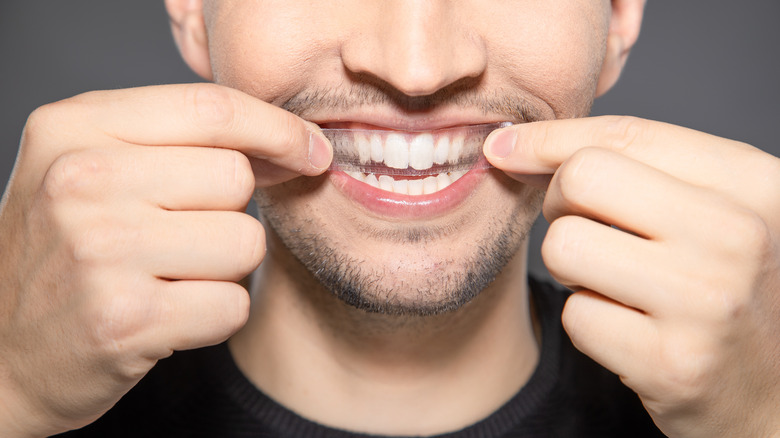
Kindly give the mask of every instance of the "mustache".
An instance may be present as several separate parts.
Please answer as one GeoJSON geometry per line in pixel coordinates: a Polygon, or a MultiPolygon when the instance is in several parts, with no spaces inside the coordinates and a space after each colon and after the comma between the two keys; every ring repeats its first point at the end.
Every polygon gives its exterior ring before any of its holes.
{"type": "Polygon", "coordinates": [[[311,88],[300,91],[279,106],[307,120],[312,115],[328,111],[345,111],[363,107],[367,108],[385,106],[390,106],[404,113],[424,113],[443,106],[453,106],[476,109],[487,115],[499,115],[515,122],[530,122],[542,120],[546,118],[531,100],[516,90],[499,89],[487,92],[474,84],[475,78],[465,78],[429,95],[419,96],[410,96],[383,82],[366,80],[361,82],[353,82],[345,87],[335,88],[311,88]]]}

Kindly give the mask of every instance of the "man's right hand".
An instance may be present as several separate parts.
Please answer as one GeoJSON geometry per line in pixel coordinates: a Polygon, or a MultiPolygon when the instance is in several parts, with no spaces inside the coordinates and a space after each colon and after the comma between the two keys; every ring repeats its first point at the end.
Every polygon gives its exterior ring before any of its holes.
{"type": "Polygon", "coordinates": [[[258,267],[265,253],[265,239],[261,223],[243,212],[256,186],[273,185],[301,175],[319,175],[329,166],[332,152],[317,128],[292,114],[240,92],[211,84],[189,84],[89,93],[39,108],[30,117],[24,131],[17,163],[0,209],[0,436],[43,436],[86,425],[100,416],[145,375],[157,361],[175,351],[220,343],[240,328],[248,318],[249,296],[236,282],[258,267]]]}

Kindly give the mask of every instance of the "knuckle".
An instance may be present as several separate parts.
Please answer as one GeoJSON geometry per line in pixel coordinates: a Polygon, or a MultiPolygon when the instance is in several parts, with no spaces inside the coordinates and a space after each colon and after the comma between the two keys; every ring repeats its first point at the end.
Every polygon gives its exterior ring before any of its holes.
{"type": "Polygon", "coordinates": [[[63,125],[63,120],[66,115],[73,112],[71,101],[59,101],[40,106],[30,113],[23,128],[21,145],[40,143],[40,146],[48,146],[46,140],[54,138],[59,142],[61,141],[61,135],[57,135],[55,131],[56,127],[63,125]]]}
{"type": "Polygon", "coordinates": [[[250,216],[245,214],[241,214],[241,218],[238,222],[236,229],[238,230],[239,250],[240,255],[237,259],[237,275],[241,276],[245,275],[255,269],[260,263],[264,256],[266,248],[266,240],[265,231],[260,222],[250,216]]]}
{"type": "Polygon", "coordinates": [[[721,225],[725,227],[728,231],[723,238],[722,243],[724,247],[726,257],[731,259],[735,257],[750,263],[763,260],[771,253],[773,248],[771,231],[767,223],[756,213],[750,210],[742,208],[732,208],[728,213],[723,215],[721,225]]]}
{"type": "Polygon", "coordinates": [[[190,109],[189,113],[194,125],[203,128],[208,132],[235,132],[238,128],[241,103],[232,90],[212,84],[188,84],[185,93],[186,103],[185,107],[190,109]]]}
{"type": "Polygon", "coordinates": [[[50,198],[87,193],[96,189],[105,187],[105,178],[110,172],[110,167],[106,159],[100,153],[85,150],[66,152],[55,159],[44,177],[43,192],[50,198]]]}
{"type": "Polygon", "coordinates": [[[768,156],[764,154],[762,158],[757,166],[759,169],[758,174],[767,175],[767,177],[770,181],[770,183],[765,185],[766,189],[770,190],[770,192],[766,199],[775,201],[774,202],[775,207],[779,201],[780,203],[780,158],[772,156],[768,156]]]}
{"type": "Polygon", "coordinates": [[[115,350],[117,346],[127,334],[129,330],[128,325],[129,316],[132,312],[131,309],[134,303],[129,303],[126,297],[121,294],[117,294],[109,299],[102,301],[97,309],[94,309],[93,313],[90,317],[94,342],[101,348],[115,350]]]}
{"type": "Polygon", "coordinates": [[[65,99],[45,104],[33,110],[27,119],[25,126],[25,132],[31,131],[35,132],[42,131],[48,132],[48,130],[56,126],[62,125],[65,121],[83,117],[85,113],[90,112],[91,106],[99,95],[104,92],[92,91],[84,93],[65,99]]]}
{"type": "Polygon", "coordinates": [[[269,132],[266,134],[270,144],[280,145],[281,147],[268,148],[267,155],[270,158],[281,158],[289,154],[295,145],[302,145],[307,141],[302,135],[302,127],[298,119],[291,114],[285,113],[280,113],[273,124],[268,125],[269,132]]]}
{"type": "Polygon", "coordinates": [[[250,305],[250,297],[247,291],[242,287],[236,284],[231,285],[234,289],[232,295],[234,298],[234,309],[232,316],[228,316],[226,320],[226,337],[228,337],[245,325],[249,317],[250,305]]]}
{"type": "Polygon", "coordinates": [[[610,149],[617,151],[624,151],[637,144],[641,144],[641,139],[649,134],[646,120],[631,116],[603,116],[599,119],[603,122],[599,128],[601,131],[601,137],[607,141],[610,149]]]}
{"type": "Polygon", "coordinates": [[[542,258],[545,264],[554,276],[553,270],[558,266],[563,247],[565,247],[563,240],[562,234],[566,234],[561,230],[566,226],[562,225],[565,217],[556,220],[549,224],[548,230],[542,242],[540,250],[542,258]]]}
{"type": "Polygon", "coordinates": [[[44,136],[55,139],[59,143],[63,143],[63,137],[68,133],[62,128],[74,123],[81,125],[95,115],[95,104],[103,100],[106,92],[102,91],[90,91],[65,99],[40,106],[31,112],[27,119],[23,132],[23,143],[44,136]]]}
{"type": "Polygon", "coordinates": [[[28,116],[24,130],[25,133],[37,132],[50,125],[54,120],[59,110],[58,109],[61,105],[61,103],[49,103],[51,104],[44,105],[37,108],[28,116]]]}
{"type": "Polygon", "coordinates": [[[94,300],[88,311],[87,318],[90,327],[91,341],[96,348],[111,356],[118,356],[129,347],[127,341],[144,327],[151,313],[139,298],[140,294],[129,292],[125,287],[124,290],[113,290],[109,293],[103,293],[94,300]]]}
{"type": "MultiPolygon", "coordinates": [[[[710,319],[718,323],[717,327],[724,329],[728,327],[735,321],[740,319],[747,313],[749,306],[746,293],[742,290],[735,288],[713,288],[708,301],[708,307],[710,319]]],[[[713,330],[713,334],[721,332],[713,330]]]]}
{"type": "Polygon", "coordinates": [[[572,339],[572,341],[577,348],[581,347],[580,338],[582,334],[581,328],[586,324],[587,312],[582,304],[583,303],[582,299],[583,293],[574,293],[565,302],[561,318],[561,321],[566,332],[572,339]]]}
{"type": "Polygon", "coordinates": [[[545,156],[550,152],[548,148],[555,147],[560,147],[557,142],[549,140],[553,137],[551,134],[551,127],[546,124],[536,124],[533,129],[523,133],[523,137],[522,140],[518,139],[518,141],[522,141],[525,145],[530,145],[535,156],[545,156]]]}
{"type": "Polygon", "coordinates": [[[92,347],[103,360],[107,368],[111,368],[116,377],[125,379],[129,382],[134,382],[142,378],[154,364],[154,359],[137,355],[137,339],[139,335],[150,323],[150,317],[151,311],[138,300],[127,294],[115,294],[111,298],[100,302],[99,307],[94,309],[91,315],[89,340],[92,344],[92,347]]]}
{"type": "Polygon", "coordinates": [[[751,211],[743,211],[743,218],[738,229],[740,234],[744,236],[745,251],[749,257],[755,260],[763,260],[771,253],[773,248],[771,231],[768,225],[761,216],[751,211]]]}
{"type": "Polygon", "coordinates": [[[106,262],[120,259],[138,238],[139,232],[117,223],[102,224],[93,222],[78,233],[74,239],[72,247],[72,256],[75,261],[82,263],[89,263],[106,262]]]}
{"type": "Polygon", "coordinates": [[[550,223],[548,231],[542,243],[541,250],[541,256],[551,275],[565,284],[564,269],[568,264],[568,260],[575,256],[581,252],[577,239],[572,239],[573,230],[577,223],[577,218],[572,216],[564,216],[550,223]]]}
{"type": "Polygon", "coordinates": [[[569,159],[564,162],[556,173],[557,185],[561,198],[568,205],[576,207],[581,206],[586,201],[585,198],[593,190],[593,185],[599,181],[602,177],[603,169],[603,162],[607,159],[605,151],[594,147],[588,147],[576,151],[569,159]]]}
{"type": "Polygon", "coordinates": [[[685,281],[690,295],[696,299],[702,324],[706,324],[709,330],[708,335],[712,338],[728,337],[729,329],[740,319],[747,314],[750,305],[749,301],[750,295],[749,291],[739,282],[743,280],[741,271],[736,281],[732,278],[733,274],[727,269],[721,269],[724,274],[714,272],[694,273],[688,274],[692,277],[685,281]]]}
{"type": "Polygon", "coordinates": [[[210,342],[218,343],[227,339],[235,333],[245,325],[249,317],[250,309],[250,297],[248,292],[241,285],[234,283],[223,283],[219,288],[220,301],[213,310],[215,311],[207,317],[211,318],[210,325],[212,328],[209,334],[210,342]]]}
{"type": "Polygon", "coordinates": [[[710,385],[714,361],[713,354],[706,348],[699,343],[695,343],[682,335],[678,334],[662,343],[659,358],[660,362],[657,371],[658,386],[667,394],[669,401],[676,405],[688,405],[698,403],[710,385]]]}
{"type": "Polygon", "coordinates": [[[220,155],[221,159],[218,165],[224,177],[224,191],[223,195],[228,199],[232,199],[236,200],[238,204],[245,204],[250,200],[254,192],[255,186],[255,180],[253,170],[248,158],[242,153],[232,150],[224,150],[220,155]]]}

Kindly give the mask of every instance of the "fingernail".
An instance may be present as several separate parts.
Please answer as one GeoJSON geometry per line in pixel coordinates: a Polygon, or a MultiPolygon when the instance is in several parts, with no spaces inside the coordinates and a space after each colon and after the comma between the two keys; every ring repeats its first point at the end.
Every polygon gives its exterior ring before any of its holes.
{"type": "Polygon", "coordinates": [[[514,150],[517,138],[517,131],[513,128],[507,128],[501,130],[495,131],[489,135],[486,141],[487,145],[485,149],[488,157],[499,159],[507,158],[514,150]]]}
{"type": "Polygon", "coordinates": [[[327,139],[322,134],[314,132],[310,132],[309,151],[309,161],[312,166],[320,170],[325,170],[329,167],[332,160],[332,153],[330,145],[327,139]]]}

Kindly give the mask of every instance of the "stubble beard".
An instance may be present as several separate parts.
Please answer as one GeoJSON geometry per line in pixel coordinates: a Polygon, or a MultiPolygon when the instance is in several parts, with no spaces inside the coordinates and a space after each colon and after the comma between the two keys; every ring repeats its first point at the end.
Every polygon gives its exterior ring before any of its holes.
{"type": "MultiPolygon", "coordinates": [[[[284,247],[279,250],[289,251],[313,282],[298,278],[301,288],[313,283],[346,304],[367,313],[392,316],[423,317],[454,312],[470,302],[491,284],[520,249],[527,238],[543,199],[543,192],[529,189],[524,197],[514,200],[517,204],[502,218],[495,218],[483,227],[484,233],[468,246],[468,251],[441,262],[442,269],[426,271],[425,275],[413,275],[377,265],[361,255],[351,254],[331,236],[321,232],[328,228],[314,219],[298,217],[278,207],[276,201],[260,193],[257,198],[264,221],[279,238],[284,247]]],[[[409,254],[424,254],[426,244],[439,239],[475,239],[453,231],[412,225],[376,233],[372,237],[388,241],[400,248],[408,248],[408,252],[399,251],[399,258],[409,254]]]]}
{"type": "MultiPolygon", "coordinates": [[[[440,238],[473,240],[466,253],[441,261],[443,268],[400,281],[404,273],[378,266],[362,255],[343,250],[344,245],[323,232],[327,227],[302,213],[296,215],[284,208],[284,202],[259,190],[255,197],[265,222],[281,240],[283,248],[278,249],[289,252],[310,278],[307,286],[327,290],[344,303],[363,311],[375,314],[413,316],[431,316],[456,311],[471,301],[490,285],[523,245],[543,202],[543,192],[514,182],[508,183],[515,188],[504,195],[511,208],[501,209],[502,217],[494,217],[484,225],[480,236],[464,235],[457,230],[440,230],[411,225],[399,228],[366,231],[371,238],[388,241],[408,253],[425,255],[425,242],[433,242],[440,238]]],[[[322,108],[333,110],[389,105],[409,111],[420,111],[447,104],[480,109],[487,114],[504,114],[508,120],[527,122],[543,119],[542,112],[521,93],[486,93],[470,82],[466,81],[428,96],[408,97],[391,88],[371,83],[357,83],[345,90],[316,89],[302,92],[282,103],[281,107],[304,118],[322,108]]]]}

